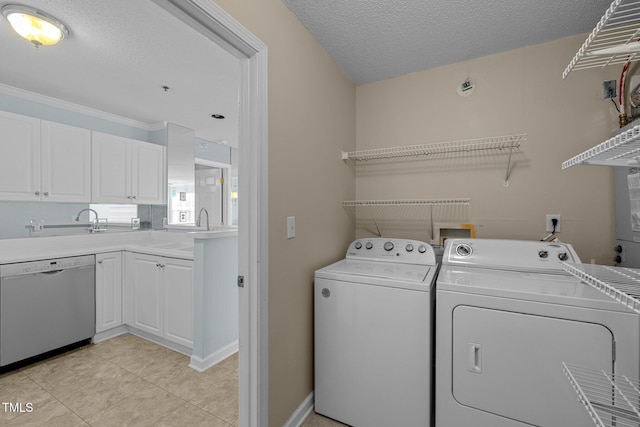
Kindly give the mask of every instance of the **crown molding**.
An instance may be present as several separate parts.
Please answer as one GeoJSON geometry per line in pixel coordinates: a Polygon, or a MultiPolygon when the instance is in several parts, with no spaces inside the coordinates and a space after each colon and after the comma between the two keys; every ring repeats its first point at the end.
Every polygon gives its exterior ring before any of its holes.
{"type": "Polygon", "coordinates": [[[116,115],[99,110],[84,106],[30,91],[0,83],[0,93],[36,102],[49,106],[106,120],[120,124],[137,128],[149,131],[156,130],[159,123],[149,123],[136,120],[116,115]]]}

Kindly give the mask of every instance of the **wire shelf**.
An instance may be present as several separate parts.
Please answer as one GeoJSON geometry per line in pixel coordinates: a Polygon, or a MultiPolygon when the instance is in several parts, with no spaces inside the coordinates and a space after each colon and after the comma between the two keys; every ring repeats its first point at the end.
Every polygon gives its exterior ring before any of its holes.
{"type": "Polygon", "coordinates": [[[602,68],[608,65],[623,64],[627,62],[640,60],[640,44],[637,40],[640,36],[640,0],[614,0],[610,6],[580,48],[563,73],[563,80],[573,70],[601,67],[602,68]]]}
{"type": "Polygon", "coordinates": [[[468,152],[486,150],[509,150],[520,147],[521,142],[526,140],[526,134],[511,135],[445,142],[407,146],[374,149],[348,152],[342,152],[342,160],[363,161],[399,158],[404,158],[461,152],[468,152]]]}
{"type": "Polygon", "coordinates": [[[455,205],[469,205],[470,201],[470,198],[462,198],[458,199],[419,199],[397,200],[361,200],[343,201],[343,207],[360,207],[387,206],[432,206],[455,205]]]}
{"type": "Polygon", "coordinates": [[[619,134],[588,150],[562,163],[563,170],[572,166],[579,165],[596,165],[619,166],[630,166],[639,165],[640,151],[640,125],[636,125],[626,131],[619,134]]]}
{"type": "Polygon", "coordinates": [[[615,267],[591,264],[583,264],[563,262],[563,269],[618,302],[640,314],[640,270],[638,269],[615,267]]]}
{"type": "Polygon", "coordinates": [[[640,423],[640,413],[638,405],[640,401],[640,382],[636,379],[632,379],[622,375],[609,373],[563,363],[562,367],[571,384],[578,395],[580,401],[585,407],[597,427],[638,427],[640,423]]]}

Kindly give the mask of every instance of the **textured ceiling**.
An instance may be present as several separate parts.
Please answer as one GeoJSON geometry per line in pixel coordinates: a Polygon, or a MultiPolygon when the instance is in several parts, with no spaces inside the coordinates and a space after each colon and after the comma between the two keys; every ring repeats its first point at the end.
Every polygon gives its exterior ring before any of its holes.
{"type": "Polygon", "coordinates": [[[611,0],[346,0],[282,0],[357,85],[535,44],[581,33],[590,32],[611,3],[611,0]]]}
{"type": "MultiPolygon", "coordinates": [[[[67,101],[149,124],[166,121],[196,130],[196,136],[211,141],[226,141],[232,145],[237,145],[239,60],[149,0],[29,0],[28,4],[54,16],[70,27],[70,35],[57,46],[35,48],[15,34],[4,19],[0,19],[0,83],[67,101]],[[225,120],[212,119],[210,114],[224,114],[225,120]],[[168,91],[163,90],[163,85],[170,86],[168,91]]],[[[0,0],[0,6],[13,2],[0,0]]]]}

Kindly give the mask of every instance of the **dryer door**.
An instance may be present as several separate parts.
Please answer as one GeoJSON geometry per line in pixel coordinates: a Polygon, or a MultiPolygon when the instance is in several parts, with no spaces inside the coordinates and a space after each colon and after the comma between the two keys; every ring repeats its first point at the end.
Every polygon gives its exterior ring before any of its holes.
{"type": "Polygon", "coordinates": [[[592,423],[562,370],[562,361],[594,369],[601,369],[611,372],[613,367],[613,337],[610,330],[598,324],[482,308],[458,305],[453,311],[453,394],[459,403],[473,408],[518,421],[538,426],[586,426],[592,423]]]}

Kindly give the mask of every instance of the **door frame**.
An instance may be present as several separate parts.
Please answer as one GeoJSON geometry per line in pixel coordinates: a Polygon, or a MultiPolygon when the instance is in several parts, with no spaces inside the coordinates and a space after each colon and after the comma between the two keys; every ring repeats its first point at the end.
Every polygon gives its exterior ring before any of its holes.
{"type": "Polygon", "coordinates": [[[268,426],[268,420],[268,199],[268,79],[267,46],[211,0],[151,0],[155,3],[239,59],[241,76],[240,80],[239,161],[239,275],[244,277],[244,287],[239,288],[239,427],[268,426]]]}

